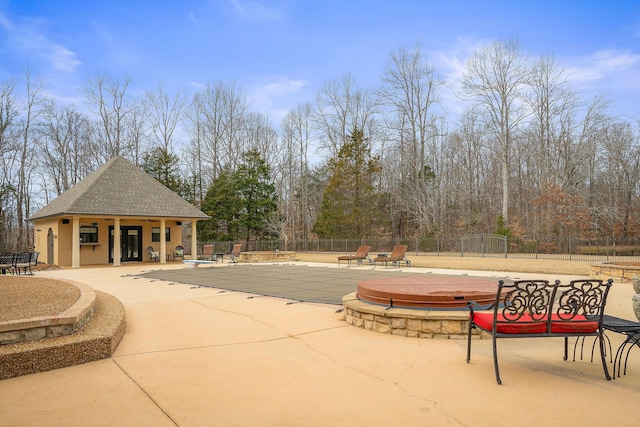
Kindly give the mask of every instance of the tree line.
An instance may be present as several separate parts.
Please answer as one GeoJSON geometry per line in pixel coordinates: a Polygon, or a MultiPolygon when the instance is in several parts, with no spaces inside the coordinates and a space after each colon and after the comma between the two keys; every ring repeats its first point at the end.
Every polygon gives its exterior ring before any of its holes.
{"type": "Polygon", "coordinates": [[[83,99],[79,104],[63,104],[47,95],[45,79],[27,69],[23,75],[0,82],[0,252],[30,247],[32,234],[27,217],[114,156],[124,156],[213,217],[199,227],[200,239],[243,239],[278,238],[284,241],[317,238],[383,237],[388,238],[456,237],[475,233],[498,233],[514,239],[585,237],[629,238],[639,235],[638,204],[640,174],[640,121],[614,117],[605,93],[588,99],[571,85],[570,77],[550,53],[532,58],[516,40],[503,40],[479,47],[469,59],[459,81],[443,81],[419,43],[390,52],[377,87],[361,88],[350,73],[324,81],[314,98],[292,108],[276,126],[267,115],[253,111],[246,92],[233,81],[215,81],[192,94],[170,93],[160,84],[139,98],[132,94],[130,79],[99,74],[88,79],[82,87],[83,99]],[[447,86],[456,88],[456,111],[448,111],[442,98],[447,86]]]}

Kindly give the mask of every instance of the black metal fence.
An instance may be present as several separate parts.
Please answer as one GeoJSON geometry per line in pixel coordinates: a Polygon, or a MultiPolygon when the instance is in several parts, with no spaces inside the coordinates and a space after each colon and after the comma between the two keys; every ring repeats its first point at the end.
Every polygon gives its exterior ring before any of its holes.
{"type": "MultiPolygon", "coordinates": [[[[302,253],[353,253],[361,244],[371,245],[371,252],[388,252],[397,244],[404,244],[408,246],[408,252],[416,255],[435,256],[490,257],[591,261],[624,259],[629,260],[640,260],[640,239],[576,239],[572,238],[558,239],[515,239],[494,235],[469,235],[458,239],[432,238],[391,239],[381,238],[353,239],[321,239],[285,241],[279,240],[271,240],[243,242],[243,251],[260,251],[287,250],[302,253]]],[[[228,253],[236,242],[228,241],[218,242],[199,242],[199,253],[205,243],[214,245],[214,251],[228,253]]]]}

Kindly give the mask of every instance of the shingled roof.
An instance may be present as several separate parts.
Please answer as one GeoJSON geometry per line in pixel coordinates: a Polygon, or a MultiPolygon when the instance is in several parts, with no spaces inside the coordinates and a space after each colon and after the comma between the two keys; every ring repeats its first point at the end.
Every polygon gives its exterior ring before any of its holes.
{"type": "Polygon", "coordinates": [[[123,217],[155,217],[183,219],[207,219],[208,216],[162,184],[122,157],[114,157],[33,215],[29,219],[34,220],[63,215],[93,215],[123,217]]]}

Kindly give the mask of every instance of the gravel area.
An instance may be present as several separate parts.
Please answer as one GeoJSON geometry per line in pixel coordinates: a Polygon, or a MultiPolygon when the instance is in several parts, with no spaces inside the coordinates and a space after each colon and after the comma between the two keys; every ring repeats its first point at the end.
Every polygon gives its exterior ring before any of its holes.
{"type": "Polygon", "coordinates": [[[74,304],[80,296],[80,289],[66,282],[29,276],[0,276],[0,321],[12,320],[55,315],[63,312],[74,304]]]}

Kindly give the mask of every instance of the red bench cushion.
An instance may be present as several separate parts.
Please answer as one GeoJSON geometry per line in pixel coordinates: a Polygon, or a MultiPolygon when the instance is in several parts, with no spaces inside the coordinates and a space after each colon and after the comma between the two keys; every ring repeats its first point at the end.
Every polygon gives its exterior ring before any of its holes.
{"type": "MultiPolygon", "coordinates": [[[[522,316],[517,322],[508,322],[501,313],[498,316],[496,328],[498,333],[511,334],[533,334],[544,333],[546,330],[546,322],[542,321],[534,321],[527,315],[522,316]]],[[[493,313],[480,313],[476,312],[473,317],[474,323],[483,329],[490,331],[493,331],[493,313]]]]}
{"type": "MultiPolygon", "coordinates": [[[[502,314],[498,314],[496,329],[498,333],[509,334],[534,334],[545,333],[547,325],[545,321],[534,321],[527,315],[522,316],[517,322],[508,322],[502,314]]],[[[577,315],[570,320],[561,320],[557,314],[552,314],[551,333],[562,334],[589,334],[598,331],[598,322],[594,321],[588,321],[583,315],[577,315]]],[[[493,313],[481,313],[475,312],[474,319],[475,324],[484,329],[489,331],[493,331],[493,313]]]]}
{"type": "Polygon", "coordinates": [[[576,315],[570,320],[560,320],[557,314],[552,314],[551,331],[553,333],[586,334],[595,333],[598,329],[598,321],[589,321],[582,315],[576,315]]]}

